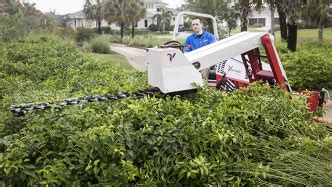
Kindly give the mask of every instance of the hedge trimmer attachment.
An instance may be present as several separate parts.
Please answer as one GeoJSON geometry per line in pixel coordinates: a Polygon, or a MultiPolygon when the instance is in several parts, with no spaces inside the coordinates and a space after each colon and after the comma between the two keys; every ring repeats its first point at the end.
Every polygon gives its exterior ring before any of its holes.
{"type": "Polygon", "coordinates": [[[57,106],[65,106],[76,105],[86,103],[96,102],[109,101],[113,101],[131,97],[137,98],[141,98],[147,95],[154,95],[158,93],[160,93],[158,88],[149,88],[148,89],[140,90],[137,91],[132,93],[126,93],[120,92],[117,94],[96,95],[94,96],[86,96],[82,97],[65,99],[60,101],[51,102],[35,103],[22,104],[16,105],[11,105],[9,109],[16,116],[22,116],[26,114],[28,112],[34,110],[43,110],[51,108],[57,106]]]}

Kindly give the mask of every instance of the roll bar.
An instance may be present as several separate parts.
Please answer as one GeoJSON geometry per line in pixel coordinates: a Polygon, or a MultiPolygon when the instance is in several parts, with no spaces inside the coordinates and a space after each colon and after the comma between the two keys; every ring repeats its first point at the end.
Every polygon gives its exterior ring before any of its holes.
{"type": "Polygon", "coordinates": [[[213,34],[219,39],[217,28],[217,23],[215,18],[211,15],[201,13],[186,11],[182,11],[184,12],[181,12],[177,15],[175,23],[175,27],[174,28],[172,40],[175,40],[178,33],[179,26],[181,19],[185,15],[200,17],[213,19],[212,20],[213,26],[213,34]]]}

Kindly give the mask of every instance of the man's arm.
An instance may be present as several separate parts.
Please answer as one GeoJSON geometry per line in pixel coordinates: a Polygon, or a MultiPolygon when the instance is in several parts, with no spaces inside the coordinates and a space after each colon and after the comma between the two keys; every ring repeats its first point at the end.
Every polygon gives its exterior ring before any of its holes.
{"type": "MultiPolygon", "coordinates": [[[[188,36],[186,40],[184,45],[186,46],[191,45],[192,45],[190,40],[190,36],[188,36]]],[[[190,47],[184,47],[184,52],[188,52],[192,51],[192,48],[190,47]]]]}

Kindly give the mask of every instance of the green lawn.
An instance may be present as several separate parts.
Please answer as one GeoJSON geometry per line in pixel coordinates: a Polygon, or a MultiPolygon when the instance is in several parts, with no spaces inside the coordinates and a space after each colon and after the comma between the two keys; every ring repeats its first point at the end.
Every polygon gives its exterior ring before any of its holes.
{"type": "MultiPolygon", "coordinates": [[[[301,43],[314,42],[318,41],[318,30],[316,29],[299,29],[298,32],[298,43],[301,43]]],[[[323,37],[324,41],[328,41],[332,42],[332,27],[328,28],[325,28],[323,33],[323,37]]],[[[280,31],[277,31],[275,35],[277,40],[280,40],[280,31]]]]}
{"type": "MultiPolygon", "coordinates": [[[[318,39],[318,30],[316,29],[299,29],[298,32],[298,43],[316,42],[318,39]]],[[[328,28],[325,28],[323,34],[324,41],[331,41],[332,43],[332,27],[328,28]]],[[[248,30],[250,32],[261,32],[263,31],[258,28],[249,27],[248,30]]],[[[280,31],[276,31],[275,35],[276,39],[276,41],[280,41],[280,31]]],[[[235,34],[240,32],[240,28],[239,27],[232,31],[232,34],[235,34]]]]}
{"type": "Polygon", "coordinates": [[[131,67],[126,58],[123,56],[119,54],[114,53],[108,54],[98,54],[94,53],[91,55],[97,59],[102,61],[106,61],[110,63],[111,64],[118,64],[123,67],[131,67]]]}
{"type": "MultiPolygon", "coordinates": [[[[255,27],[248,27],[248,32],[261,32],[263,31],[259,28],[255,27]]],[[[238,33],[240,33],[240,27],[237,27],[237,28],[231,31],[231,33],[232,35],[238,33]]]]}

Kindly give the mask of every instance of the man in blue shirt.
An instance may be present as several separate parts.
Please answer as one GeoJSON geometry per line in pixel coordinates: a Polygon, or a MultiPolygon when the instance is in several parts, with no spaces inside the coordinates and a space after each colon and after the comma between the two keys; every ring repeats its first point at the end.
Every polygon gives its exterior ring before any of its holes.
{"type": "MultiPolygon", "coordinates": [[[[187,37],[187,38],[184,45],[189,47],[185,47],[184,50],[184,52],[189,52],[205,46],[215,42],[217,41],[217,38],[212,34],[208,32],[203,30],[203,26],[200,19],[196,17],[192,20],[192,26],[194,33],[187,37]]],[[[207,86],[208,83],[209,69],[208,67],[207,69],[201,70],[201,72],[203,80],[205,86],[207,86]]]]}
{"type": "Polygon", "coordinates": [[[190,46],[192,47],[187,47],[185,48],[185,52],[189,52],[194,50],[205,46],[215,42],[217,41],[217,38],[212,34],[208,32],[203,30],[203,26],[199,18],[194,18],[192,21],[192,26],[194,33],[187,37],[185,44],[190,46]]]}

